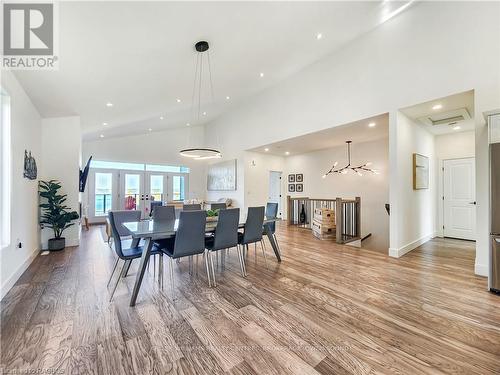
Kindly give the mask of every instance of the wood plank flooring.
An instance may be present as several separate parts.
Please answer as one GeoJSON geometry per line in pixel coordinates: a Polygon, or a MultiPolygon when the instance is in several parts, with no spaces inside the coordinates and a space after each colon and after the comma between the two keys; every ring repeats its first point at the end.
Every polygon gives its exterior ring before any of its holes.
{"type": "Polygon", "coordinates": [[[170,288],[166,261],[164,290],[160,289],[152,274],[147,274],[135,308],[128,307],[138,261],[132,265],[130,276],[121,282],[111,304],[106,285],[115,257],[102,238],[100,228],[94,227],[83,235],[81,246],[37,258],[1,303],[1,373],[48,373],[71,374],[421,374],[500,374],[500,297],[486,291],[486,279],[474,275],[474,244],[462,241],[435,239],[399,259],[393,259],[379,252],[342,246],[314,239],[309,232],[279,223],[278,232],[283,258],[281,265],[269,254],[266,268],[261,252],[250,249],[247,259],[248,278],[240,277],[237,254],[233,249],[224,266],[217,269],[217,288],[208,288],[204,264],[200,258],[198,274],[189,275],[187,260],[175,265],[175,288],[170,288]]]}

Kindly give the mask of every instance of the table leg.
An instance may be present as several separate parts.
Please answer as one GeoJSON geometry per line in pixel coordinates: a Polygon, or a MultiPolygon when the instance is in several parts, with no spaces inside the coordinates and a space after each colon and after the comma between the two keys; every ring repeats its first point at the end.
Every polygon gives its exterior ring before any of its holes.
{"type": "Polygon", "coordinates": [[[142,254],[138,271],[136,277],[135,283],[130,302],[130,306],[135,306],[135,305],[139,290],[141,286],[144,274],[149,260],[153,242],[150,238],[146,238],[142,254]]]}
{"type": "Polygon", "coordinates": [[[267,235],[267,236],[272,247],[278,262],[281,262],[281,258],[280,253],[278,249],[278,247],[271,230],[270,229],[266,224],[264,227],[265,234],[267,235]]]}

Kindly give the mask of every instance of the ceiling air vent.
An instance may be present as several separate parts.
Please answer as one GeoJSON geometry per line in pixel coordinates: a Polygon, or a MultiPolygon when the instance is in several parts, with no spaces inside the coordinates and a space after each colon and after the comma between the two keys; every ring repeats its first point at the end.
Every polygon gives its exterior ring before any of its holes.
{"type": "Polygon", "coordinates": [[[444,125],[448,125],[466,120],[472,119],[466,108],[463,108],[455,110],[446,112],[438,113],[422,117],[417,120],[427,125],[433,126],[444,125]]]}

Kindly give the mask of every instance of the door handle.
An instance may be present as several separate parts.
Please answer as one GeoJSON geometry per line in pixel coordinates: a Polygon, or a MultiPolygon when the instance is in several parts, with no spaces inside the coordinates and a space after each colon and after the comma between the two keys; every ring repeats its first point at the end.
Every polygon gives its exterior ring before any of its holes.
{"type": "Polygon", "coordinates": [[[469,204],[476,205],[476,201],[472,201],[474,202],[469,202],[469,204]]]}

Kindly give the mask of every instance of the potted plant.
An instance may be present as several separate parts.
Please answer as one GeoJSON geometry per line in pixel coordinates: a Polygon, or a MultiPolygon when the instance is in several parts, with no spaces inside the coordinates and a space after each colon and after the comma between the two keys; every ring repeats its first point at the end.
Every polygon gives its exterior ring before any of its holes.
{"type": "Polygon", "coordinates": [[[60,182],[56,180],[51,180],[49,181],[40,181],[39,186],[39,193],[40,197],[44,198],[44,202],[39,205],[42,211],[40,221],[41,226],[51,228],[54,233],[54,238],[48,239],[48,250],[61,250],[65,248],[65,239],[62,235],[64,230],[75,224],[72,222],[78,219],[80,215],[75,211],[68,211],[71,209],[68,206],[64,205],[67,195],[58,193],[61,186],[60,182]]]}
{"type": "Polygon", "coordinates": [[[207,217],[207,221],[217,221],[218,219],[219,209],[215,209],[217,210],[208,210],[206,211],[207,217]]]}

